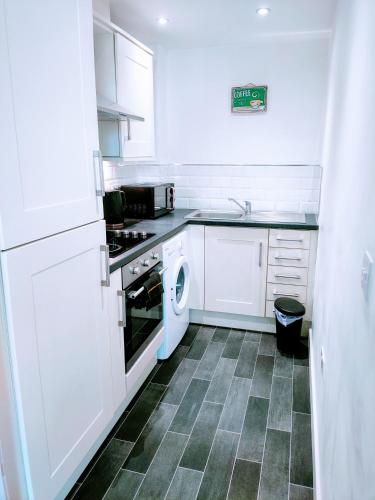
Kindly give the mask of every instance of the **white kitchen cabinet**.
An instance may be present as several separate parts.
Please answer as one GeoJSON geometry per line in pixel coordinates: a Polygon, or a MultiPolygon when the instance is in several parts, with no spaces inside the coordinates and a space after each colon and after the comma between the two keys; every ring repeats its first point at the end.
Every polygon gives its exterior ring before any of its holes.
{"type": "Polygon", "coordinates": [[[144,118],[144,122],[131,120],[120,122],[121,131],[120,135],[121,141],[121,157],[129,159],[152,158],[155,154],[154,105],[153,66],[153,55],[129,39],[116,32],[115,39],[116,71],[117,93],[117,103],[134,114],[144,118]]]}
{"type": "Polygon", "coordinates": [[[111,360],[113,413],[115,413],[125,400],[127,392],[126,387],[125,362],[124,341],[124,326],[126,319],[126,313],[124,303],[124,292],[122,289],[122,274],[121,268],[110,274],[110,287],[105,288],[105,297],[107,317],[107,324],[110,342],[111,360]]]}
{"type": "Polygon", "coordinates": [[[187,228],[187,254],[190,265],[190,277],[189,300],[188,306],[190,309],[203,310],[204,308],[205,262],[204,264],[205,228],[203,225],[189,225],[187,228]]]}
{"type": "Polygon", "coordinates": [[[205,310],[255,316],[264,316],[265,312],[266,282],[268,235],[268,229],[206,226],[205,231],[205,310]]]}
{"type": "Polygon", "coordinates": [[[0,0],[0,148],[1,152],[0,173],[0,248],[6,249],[97,220],[102,218],[102,200],[96,191],[101,189],[99,148],[96,109],[93,44],[92,9],[91,0],[40,0],[36,3],[25,0],[0,0]]]}
{"type": "Polygon", "coordinates": [[[24,459],[30,492],[30,498],[52,500],[56,497],[109,423],[113,414],[111,397],[112,391],[110,346],[108,332],[106,327],[102,281],[106,275],[100,246],[105,243],[105,221],[101,221],[1,253],[1,263],[4,286],[10,353],[24,459]]]}

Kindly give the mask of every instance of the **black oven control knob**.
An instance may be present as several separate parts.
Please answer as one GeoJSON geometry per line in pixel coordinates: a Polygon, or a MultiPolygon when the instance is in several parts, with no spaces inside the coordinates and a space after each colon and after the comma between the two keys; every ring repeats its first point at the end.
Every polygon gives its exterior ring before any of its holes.
{"type": "Polygon", "coordinates": [[[152,255],[151,256],[153,260],[158,260],[159,258],[159,253],[157,252],[152,252],[152,255]]]}
{"type": "Polygon", "coordinates": [[[141,261],[142,266],[147,267],[151,266],[150,265],[150,261],[149,259],[145,259],[141,261]]]}
{"type": "Polygon", "coordinates": [[[140,269],[137,265],[136,267],[132,267],[130,268],[130,272],[135,275],[141,274],[140,273],[140,269]]]}

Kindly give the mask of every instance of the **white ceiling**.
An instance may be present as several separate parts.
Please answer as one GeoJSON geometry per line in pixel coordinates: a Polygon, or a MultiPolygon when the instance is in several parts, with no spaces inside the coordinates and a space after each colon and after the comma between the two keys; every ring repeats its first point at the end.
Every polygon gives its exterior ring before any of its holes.
{"type": "Polygon", "coordinates": [[[247,42],[255,36],[322,31],[330,30],[332,26],[336,0],[110,0],[112,21],[120,26],[141,41],[151,44],[159,44],[171,48],[178,48],[199,47],[247,42]],[[263,19],[256,14],[256,9],[262,6],[271,7],[271,13],[263,19]],[[155,20],[161,16],[167,17],[170,21],[166,26],[160,26],[155,20]]]}

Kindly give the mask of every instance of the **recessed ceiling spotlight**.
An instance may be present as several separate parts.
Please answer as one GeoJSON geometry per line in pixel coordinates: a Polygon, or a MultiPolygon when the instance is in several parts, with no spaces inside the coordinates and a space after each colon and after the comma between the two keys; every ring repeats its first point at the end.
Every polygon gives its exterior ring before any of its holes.
{"type": "Polygon", "coordinates": [[[163,25],[165,25],[169,23],[169,19],[163,16],[162,16],[157,19],[158,24],[163,25]]]}
{"type": "Polygon", "coordinates": [[[269,14],[271,9],[266,7],[261,7],[263,8],[258,8],[256,11],[256,12],[258,15],[263,17],[268,15],[269,14]]]}

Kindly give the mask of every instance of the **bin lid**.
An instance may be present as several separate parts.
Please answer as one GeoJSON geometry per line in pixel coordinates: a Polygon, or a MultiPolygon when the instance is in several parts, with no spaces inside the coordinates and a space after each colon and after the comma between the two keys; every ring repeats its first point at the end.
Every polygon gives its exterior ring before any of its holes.
{"type": "Polygon", "coordinates": [[[291,316],[302,316],[306,313],[304,305],[297,301],[297,300],[285,297],[280,297],[275,300],[274,305],[277,310],[283,314],[291,316]]]}

